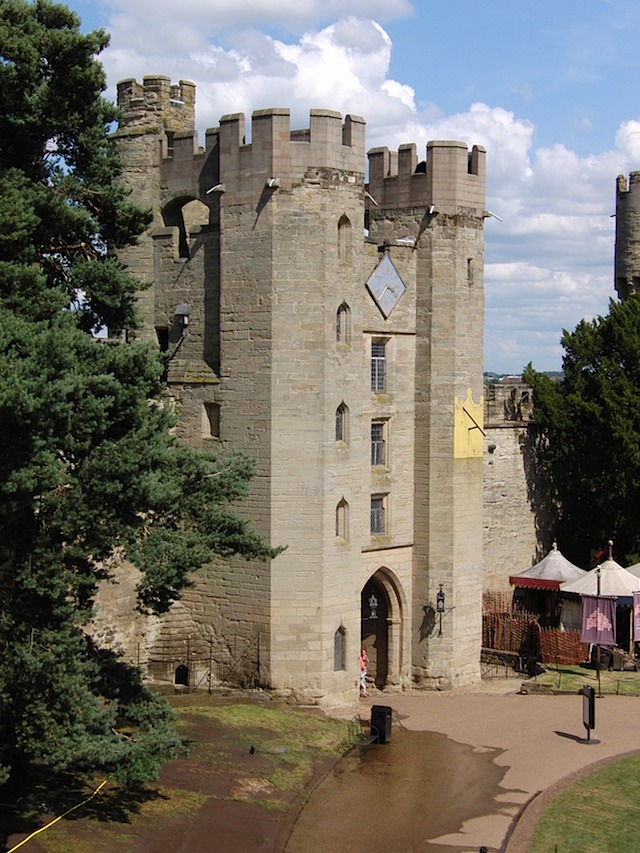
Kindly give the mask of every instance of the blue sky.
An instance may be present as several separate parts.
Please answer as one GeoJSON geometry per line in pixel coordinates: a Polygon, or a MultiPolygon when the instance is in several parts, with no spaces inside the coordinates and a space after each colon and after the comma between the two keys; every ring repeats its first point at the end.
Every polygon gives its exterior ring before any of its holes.
{"type": "Polygon", "coordinates": [[[487,207],[503,218],[485,220],[485,370],[518,374],[530,360],[539,371],[561,368],[563,328],[572,331],[580,320],[607,313],[613,290],[615,183],[617,175],[640,169],[640,107],[637,84],[640,77],[640,4],[635,0],[539,0],[535,5],[512,0],[456,0],[180,0],[76,0],[67,4],[81,16],[85,30],[101,25],[112,34],[111,46],[102,54],[112,98],[118,79],[155,74],[196,81],[198,130],[217,125],[221,114],[288,105],[294,126],[307,127],[309,108],[326,107],[365,116],[368,147],[416,142],[421,152],[429,139],[456,138],[488,149],[487,207]]]}

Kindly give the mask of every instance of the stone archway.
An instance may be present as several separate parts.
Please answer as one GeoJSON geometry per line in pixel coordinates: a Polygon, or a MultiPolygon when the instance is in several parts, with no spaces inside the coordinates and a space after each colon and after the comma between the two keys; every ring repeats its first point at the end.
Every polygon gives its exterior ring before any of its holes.
{"type": "Polygon", "coordinates": [[[178,253],[181,258],[189,258],[191,253],[191,234],[199,232],[201,228],[209,223],[210,211],[207,205],[199,199],[181,196],[172,199],[164,205],[162,214],[165,226],[173,226],[178,228],[179,234],[178,253]]]}
{"type": "Polygon", "coordinates": [[[177,686],[189,686],[189,669],[185,664],[181,664],[176,667],[174,675],[174,684],[177,686]]]}
{"type": "Polygon", "coordinates": [[[403,601],[398,585],[388,569],[382,567],[365,583],[361,593],[361,643],[369,658],[368,671],[369,678],[373,678],[376,688],[382,689],[393,684],[398,686],[402,681],[402,633],[403,601]]]}

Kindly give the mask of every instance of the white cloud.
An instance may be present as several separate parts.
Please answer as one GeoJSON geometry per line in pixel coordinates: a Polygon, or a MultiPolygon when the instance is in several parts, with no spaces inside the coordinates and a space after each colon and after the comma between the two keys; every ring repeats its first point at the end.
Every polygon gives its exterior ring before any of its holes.
{"type": "Polygon", "coordinates": [[[415,94],[413,89],[409,86],[401,84],[393,80],[387,80],[381,84],[381,90],[387,93],[391,97],[396,99],[412,110],[415,110],[415,94]]]}
{"type": "Polygon", "coordinates": [[[402,124],[415,114],[413,89],[387,77],[391,53],[391,41],[382,27],[372,20],[347,17],[318,31],[305,32],[295,41],[285,42],[252,30],[235,35],[233,47],[229,48],[216,43],[204,44],[200,37],[193,39],[191,50],[159,56],[152,38],[153,53],[141,53],[139,42],[126,47],[126,39],[113,38],[114,46],[105,52],[103,60],[110,81],[159,73],[178,79],[189,79],[197,84],[198,124],[201,130],[216,125],[222,114],[272,106],[289,106],[293,123],[308,123],[309,108],[325,107],[366,116],[369,122],[387,127],[402,124]]]}
{"type": "Polygon", "coordinates": [[[616,147],[629,159],[637,163],[640,159],[640,122],[636,121],[626,121],[621,124],[616,134],[615,141],[616,147]]]}

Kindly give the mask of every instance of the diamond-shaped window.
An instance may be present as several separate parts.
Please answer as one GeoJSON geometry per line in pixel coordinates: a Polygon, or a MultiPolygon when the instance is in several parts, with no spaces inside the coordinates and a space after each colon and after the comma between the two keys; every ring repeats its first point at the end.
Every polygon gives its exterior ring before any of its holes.
{"type": "Polygon", "coordinates": [[[385,255],[380,262],[368,280],[366,286],[382,314],[386,319],[396,306],[406,289],[405,285],[388,255],[385,255]]]}

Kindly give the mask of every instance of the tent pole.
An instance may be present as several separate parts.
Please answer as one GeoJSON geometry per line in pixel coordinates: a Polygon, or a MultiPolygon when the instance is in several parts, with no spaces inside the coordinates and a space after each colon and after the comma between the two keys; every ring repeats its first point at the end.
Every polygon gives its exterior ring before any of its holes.
{"type": "MultiPolygon", "coordinates": [[[[597,644],[596,660],[598,689],[598,698],[602,698],[601,687],[601,648],[599,640],[600,640],[600,627],[598,624],[597,629],[596,637],[598,641],[597,644]]],[[[598,567],[596,571],[597,583],[596,612],[599,613],[599,599],[601,591],[601,577],[600,568],[598,567]]]]}

